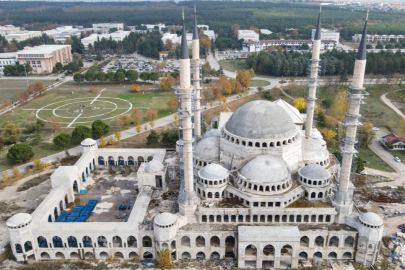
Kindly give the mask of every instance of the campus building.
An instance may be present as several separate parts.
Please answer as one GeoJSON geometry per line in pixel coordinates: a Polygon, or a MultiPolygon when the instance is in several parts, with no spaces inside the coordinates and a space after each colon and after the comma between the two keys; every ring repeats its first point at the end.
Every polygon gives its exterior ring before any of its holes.
{"type": "Polygon", "coordinates": [[[17,27],[13,25],[3,25],[5,26],[0,26],[0,35],[4,36],[10,34],[17,33],[15,32],[20,32],[21,30],[21,28],[19,27],[17,27]]]}
{"type": "Polygon", "coordinates": [[[16,32],[9,34],[5,35],[6,40],[10,42],[14,40],[18,42],[24,41],[31,38],[37,37],[41,37],[42,35],[41,31],[19,31],[21,32],[16,32]]]}
{"type": "Polygon", "coordinates": [[[16,57],[16,53],[0,53],[0,70],[1,70],[6,66],[11,65],[15,65],[17,62],[16,57]]]}
{"type": "MultiPolygon", "coordinates": [[[[336,46],[339,46],[340,32],[323,28],[321,30],[321,40],[332,40],[336,42],[336,46]]],[[[315,39],[314,38],[316,32],[316,29],[312,29],[312,32],[311,39],[315,39]]]]}
{"type": "Polygon", "coordinates": [[[65,65],[72,61],[71,49],[71,45],[42,45],[38,46],[32,47],[27,47],[23,50],[16,52],[16,58],[18,63],[22,64],[29,63],[33,70],[32,72],[37,74],[46,73],[51,73],[57,62],[59,62],[63,65],[65,65]]]}
{"type": "MultiPolygon", "coordinates": [[[[304,44],[308,45],[311,49],[313,44],[312,40],[261,40],[259,41],[245,41],[243,44],[243,51],[252,52],[266,51],[272,47],[277,48],[281,46],[286,49],[296,50],[300,50],[304,44]]],[[[331,50],[337,46],[336,41],[332,40],[322,40],[320,47],[321,51],[331,50]]]]}
{"type": "MultiPolygon", "coordinates": [[[[401,40],[405,40],[405,36],[403,35],[367,35],[367,42],[370,43],[384,43],[391,42],[391,40],[394,40],[396,42],[400,42],[401,40]]],[[[355,34],[352,38],[353,42],[360,42],[362,38],[362,34],[355,34]]]]}
{"type": "Polygon", "coordinates": [[[51,38],[57,43],[59,43],[64,44],[66,40],[73,36],[80,37],[81,33],[81,30],[72,26],[61,26],[51,30],[43,31],[47,36],[51,38]]]}
{"type": "Polygon", "coordinates": [[[100,41],[103,39],[109,40],[110,38],[115,41],[123,41],[125,37],[127,37],[130,33],[132,31],[124,31],[120,30],[115,32],[106,34],[92,34],[89,36],[81,39],[81,43],[83,44],[85,49],[87,50],[90,44],[93,46],[96,41],[100,41]]]}
{"type": "Polygon", "coordinates": [[[259,34],[252,30],[238,30],[237,37],[238,40],[243,39],[245,41],[259,41],[259,34]]]}
{"type": "Polygon", "coordinates": [[[18,261],[61,259],[104,259],[110,256],[127,259],[138,257],[155,259],[163,249],[169,249],[174,260],[202,259],[215,260],[224,258],[237,261],[238,268],[297,268],[300,260],[352,260],[366,266],[373,265],[377,260],[384,227],[383,219],[373,212],[361,213],[353,204],[354,187],[350,178],[356,131],[359,124],[359,110],[365,91],[363,84],[366,61],[366,42],[362,39],[356,59],[352,86],[349,90],[349,111],[345,120],[346,132],[342,149],[342,167],[335,157],[328,152],[325,142],[313,123],[321,46],[319,14],[317,32],[314,38],[307,96],[307,116],[304,130],[301,116],[282,103],[259,100],[246,103],[219,123],[220,130],[212,128],[204,134],[201,128],[201,69],[197,23],[195,18],[192,42],[192,56],[190,60],[184,21],[182,32],[180,59],[180,83],[176,90],[179,102],[178,115],[180,137],[177,154],[161,149],[98,148],[96,140],[87,139],[82,142],[83,154],[74,166],[61,166],[51,175],[52,191],[32,214],[20,213],[13,216],[6,223],[13,253],[18,261]],[[106,185],[115,180],[130,182],[129,192],[134,192],[129,215],[124,222],[115,220],[98,221],[105,208],[94,208],[94,203],[106,206],[105,199],[120,195],[111,187],[107,197],[84,201],[86,212],[77,205],[73,210],[67,209],[81,193],[98,191],[100,187],[91,180],[101,174],[106,185]],[[178,196],[168,205],[170,185],[178,184],[178,196]],[[163,203],[165,210],[157,211],[163,203]],[[110,171],[110,177],[104,176],[110,171]]]}

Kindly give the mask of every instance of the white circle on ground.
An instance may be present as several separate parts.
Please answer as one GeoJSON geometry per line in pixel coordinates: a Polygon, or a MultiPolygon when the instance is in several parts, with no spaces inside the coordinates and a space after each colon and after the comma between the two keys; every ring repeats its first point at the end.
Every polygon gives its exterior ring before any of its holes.
{"type": "MultiPolygon", "coordinates": [[[[77,120],[89,118],[100,118],[96,120],[107,120],[115,118],[127,113],[132,109],[132,103],[124,99],[111,97],[100,97],[94,101],[94,98],[82,98],[68,99],[51,103],[51,104],[46,105],[36,111],[36,117],[46,122],[52,122],[40,116],[40,112],[46,110],[52,110],[52,114],[55,116],[66,119],[72,119],[72,122],[75,118],[77,120]],[[83,113],[77,113],[77,115],[71,116],[63,116],[59,115],[66,109],[60,109],[64,107],[75,103],[92,104],[102,103],[102,102],[111,104],[115,107],[108,112],[104,112],[96,115],[92,114],[90,116],[83,113]],[[107,114],[112,113],[123,108],[124,111],[113,116],[107,117],[102,117],[107,114]],[[124,108],[119,107],[116,101],[122,101],[128,104],[128,107],[124,108]],[[56,104],[62,104],[56,108],[52,109],[47,109],[51,106],[56,104]]],[[[75,121],[74,123],[80,124],[91,123],[95,120],[89,121],[75,121]]],[[[71,124],[71,121],[67,122],[60,122],[63,124],[71,124]]]]}

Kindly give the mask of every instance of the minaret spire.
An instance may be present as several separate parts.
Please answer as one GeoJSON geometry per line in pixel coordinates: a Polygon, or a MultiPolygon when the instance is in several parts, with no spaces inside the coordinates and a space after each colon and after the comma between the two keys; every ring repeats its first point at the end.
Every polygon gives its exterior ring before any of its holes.
{"type": "Polygon", "coordinates": [[[193,40],[199,39],[198,30],[197,21],[196,8],[196,4],[194,7],[194,25],[193,36],[193,40]]]}
{"type": "Polygon", "coordinates": [[[306,108],[307,106],[307,117],[305,127],[305,135],[309,140],[312,135],[313,123],[314,119],[315,105],[318,80],[318,74],[320,58],[321,36],[321,8],[319,12],[317,26],[313,42],[312,52],[312,56],[310,70],[310,76],[308,82],[308,94],[306,99],[307,101],[306,108]]]}
{"type": "Polygon", "coordinates": [[[199,36],[197,22],[196,6],[194,6],[194,27],[192,43],[192,58],[191,63],[193,83],[195,93],[194,96],[194,135],[198,141],[201,137],[201,125],[202,121],[201,112],[201,68],[200,53],[199,36]]]}
{"type": "Polygon", "coordinates": [[[187,34],[185,25],[184,14],[184,7],[183,9],[182,16],[183,20],[182,33],[181,44],[181,48],[180,59],[189,59],[189,56],[187,42],[187,34]]]}
{"type": "Polygon", "coordinates": [[[348,96],[349,102],[349,108],[344,123],[346,127],[346,135],[344,140],[344,144],[341,148],[342,156],[343,156],[339,181],[339,186],[334,199],[334,203],[339,213],[337,223],[343,223],[346,217],[352,214],[354,186],[351,182],[350,179],[352,168],[353,154],[357,152],[354,147],[356,140],[357,126],[362,124],[358,120],[360,117],[360,106],[363,102],[363,96],[366,94],[364,86],[363,88],[366,63],[366,46],[367,24],[368,14],[367,16],[362,37],[359,47],[358,53],[355,62],[352,84],[349,90],[348,96]]]}

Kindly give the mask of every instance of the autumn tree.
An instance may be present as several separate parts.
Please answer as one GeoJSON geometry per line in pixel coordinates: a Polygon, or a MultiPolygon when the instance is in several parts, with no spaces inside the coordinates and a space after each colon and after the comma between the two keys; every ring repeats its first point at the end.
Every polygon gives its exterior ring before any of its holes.
{"type": "Polygon", "coordinates": [[[167,103],[168,108],[169,108],[172,113],[176,111],[177,111],[178,105],[178,101],[176,97],[174,97],[170,99],[167,103]]]}
{"type": "Polygon", "coordinates": [[[4,140],[8,140],[14,143],[18,141],[21,130],[16,124],[8,122],[6,122],[1,126],[2,128],[1,136],[4,140]]]}
{"type": "Polygon", "coordinates": [[[92,93],[96,93],[97,92],[97,88],[95,87],[90,87],[89,89],[92,93]]]}
{"type": "Polygon", "coordinates": [[[174,45],[171,39],[166,39],[165,43],[165,47],[167,51],[171,51],[174,47],[174,45]]]}
{"type": "Polygon", "coordinates": [[[157,259],[159,268],[162,269],[169,269],[173,268],[173,263],[172,265],[171,257],[169,249],[163,249],[159,254],[157,259]]]}
{"type": "Polygon", "coordinates": [[[335,129],[337,127],[338,123],[337,119],[331,116],[325,116],[324,124],[327,128],[331,129],[335,129]]]}
{"type": "Polygon", "coordinates": [[[107,142],[104,136],[103,135],[100,139],[100,147],[103,147],[107,145],[107,142]]]}
{"type": "Polygon", "coordinates": [[[236,79],[242,86],[244,89],[249,88],[251,81],[251,76],[249,70],[239,70],[238,75],[237,73],[236,79]]]}
{"type": "Polygon", "coordinates": [[[149,124],[153,130],[155,124],[154,121],[150,121],[149,124]]]}
{"type": "Polygon", "coordinates": [[[115,138],[117,138],[117,140],[120,140],[122,136],[121,132],[117,131],[116,133],[115,131],[115,138]]]}
{"type": "Polygon", "coordinates": [[[337,119],[339,121],[343,121],[345,114],[348,110],[348,106],[349,106],[348,102],[346,98],[346,91],[340,91],[335,97],[330,111],[331,115],[337,119]]]}
{"type": "Polygon", "coordinates": [[[232,31],[235,36],[237,35],[239,30],[240,30],[240,25],[238,24],[233,24],[232,27],[232,31]]]}
{"type": "Polygon", "coordinates": [[[249,30],[251,30],[257,33],[258,35],[259,33],[259,29],[252,26],[250,26],[249,30]]]}
{"type": "Polygon", "coordinates": [[[131,87],[131,91],[136,92],[140,92],[141,89],[139,85],[135,84],[132,84],[131,87]]]}
{"type": "Polygon", "coordinates": [[[158,116],[158,111],[155,109],[149,109],[147,113],[147,117],[152,121],[158,116]]]}
{"type": "Polygon", "coordinates": [[[143,128],[139,125],[137,125],[136,128],[137,133],[141,133],[140,132],[142,129],[143,128]]]}
{"type": "Polygon", "coordinates": [[[209,50],[211,47],[211,42],[210,38],[206,36],[202,36],[200,39],[200,42],[201,46],[207,50],[209,50]]]}
{"type": "Polygon", "coordinates": [[[361,145],[364,147],[368,147],[373,141],[376,137],[376,134],[374,130],[373,129],[373,124],[369,122],[365,122],[362,127],[362,131],[360,137],[361,145]]]}
{"type": "Polygon", "coordinates": [[[159,84],[160,88],[163,90],[169,90],[173,89],[176,84],[176,79],[169,75],[169,76],[162,78],[159,84]]]}
{"type": "Polygon", "coordinates": [[[231,94],[232,92],[232,87],[231,83],[227,80],[225,76],[221,76],[218,81],[220,87],[223,94],[231,94]]]}
{"type": "Polygon", "coordinates": [[[109,145],[114,145],[115,143],[115,141],[113,137],[111,136],[110,136],[107,143],[109,145]]]}
{"type": "Polygon", "coordinates": [[[62,127],[62,122],[57,116],[53,116],[49,118],[48,124],[51,130],[54,132],[62,127]]]}
{"type": "Polygon", "coordinates": [[[138,109],[135,109],[131,115],[131,117],[136,125],[137,125],[141,122],[142,122],[144,116],[143,115],[142,111],[138,109]]]}
{"type": "Polygon", "coordinates": [[[295,98],[293,102],[293,106],[301,112],[304,112],[305,110],[306,103],[304,98],[295,98]]]}

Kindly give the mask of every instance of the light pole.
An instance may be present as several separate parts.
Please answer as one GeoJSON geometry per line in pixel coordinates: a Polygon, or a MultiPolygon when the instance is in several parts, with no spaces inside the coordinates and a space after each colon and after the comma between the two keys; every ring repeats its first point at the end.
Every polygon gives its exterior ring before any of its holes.
{"type": "Polygon", "coordinates": [[[28,79],[28,78],[25,65],[23,65],[23,66],[25,72],[27,83],[27,88],[29,86],[28,79]]]}

